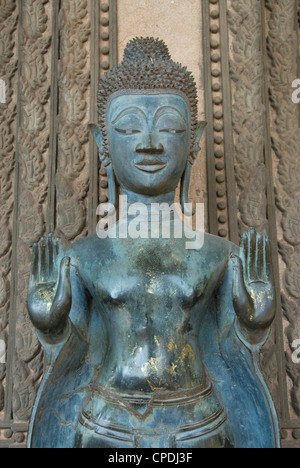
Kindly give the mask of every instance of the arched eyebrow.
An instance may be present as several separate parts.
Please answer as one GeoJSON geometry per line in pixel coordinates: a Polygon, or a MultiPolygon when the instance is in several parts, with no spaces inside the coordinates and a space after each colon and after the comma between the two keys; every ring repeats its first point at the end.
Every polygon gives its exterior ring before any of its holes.
{"type": "Polygon", "coordinates": [[[142,115],[145,119],[147,118],[145,112],[144,114],[143,110],[137,107],[129,107],[120,112],[118,115],[112,122],[113,126],[119,120],[126,115],[131,114],[138,114],[142,115]]]}
{"type": "Polygon", "coordinates": [[[163,115],[170,112],[174,113],[174,112],[178,114],[185,124],[187,125],[187,121],[186,119],[181,113],[178,109],[170,106],[165,106],[159,109],[158,110],[155,115],[154,123],[156,123],[159,118],[163,115]]]}

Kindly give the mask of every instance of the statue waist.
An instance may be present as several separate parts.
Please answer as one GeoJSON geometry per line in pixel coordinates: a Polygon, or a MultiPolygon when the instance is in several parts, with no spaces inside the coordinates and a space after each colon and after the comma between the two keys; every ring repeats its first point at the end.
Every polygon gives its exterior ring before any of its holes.
{"type": "Polygon", "coordinates": [[[147,394],[143,395],[133,394],[123,394],[109,390],[99,385],[94,386],[94,394],[97,394],[107,401],[114,403],[127,403],[131,405],[146,405],[149,407],[179,406],[191,404],[208,398],[213,394],[213,386],[209,382],[205,389],[202,385],[189,389],[185,389],[174,391],[156,391],[151,395],[147,394]]]}
{"type": "Polygon", "coordinates": [[[174,391],[157,391],[152,394],[121,394],[96,385],[90,400],[80,417],[81,424],[99,434],[108,430],[123,432],[127,432],[148,434],[169,432],[186,431],[196,429],[202,433],[226,421],[226,413],[223,406],[219,400],[212,384],[208,382],[207,386],[202,386],[174,391]]]}

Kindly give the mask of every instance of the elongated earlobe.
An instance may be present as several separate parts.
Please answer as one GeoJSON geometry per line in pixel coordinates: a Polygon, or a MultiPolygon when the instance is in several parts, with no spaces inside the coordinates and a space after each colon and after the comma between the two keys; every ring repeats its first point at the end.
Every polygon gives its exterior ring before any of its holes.
{"type": "Polygon", "coordinates": [[[199,121],[197,127],[195,136],[194,155],[196,159],[197,154],[200,150],[201,149],[199,145],[200,143],[201,138],[205,128],[207,126],[207,122],[203,121],[199,121]]]}
{"type": "Polygon", "coordinates": [[[110,158],[105,156],[104,152],[103,139],[103,135],[99,126],[94,123],[89,123],[89,127],[96,141],[98,148],[100,162],[106,167],[109,189],[109,203],[115,207],[116,211],[118,210],[118,187],[117,183],[110,158]]]}
{"type": "Polygon", "coordinates": [[[93,135],[97,144],[98,148],[98,152],[99,158],[102,164],[106,167],[110,164],[111,164],[111,160],[108,153],[106,152],[104,146],[104,139],[103,134],[100,128],[97,124],[93,123],[89,123],[89,128],[93,135]]]}
{"type": "Polygon", "coordinates": [[[109,203],[114,206],[114,207],[116,211],[117,212],[119,208],[119,199],[118,186],[116,178],[114,172],[112,164],[111,164],[106,167],[108,181],[109,191],[109,203]]]}
{"type": "Polygon", "coordinates": [[[191,153],[190,157],[187,162],[185,170],[181,180],[180,195],[180,200],[182,211],[186,216],[193,216],[194,212],[189,205],[189,191],[191,174],[193,163],[197,156],[197,154],[201,149],[199,145],[203,132],[207,124],[204,120],[198,123],[197,128],[195,134],[195,142],[193,151],[191,153]]]}
{"type": "Polygon", "coordinates": [[[193,210],[187,205],[189,202],[189,194],[190,180],[192,168],[192,164],[188,161],[186,165],[185,171],[183,175],[181,180],[180,193],[180,202],[182,210],[183,213],[187,216],[192,216],[193,214],[193,210]]]}
{"type": "Polygon", "coordinates": [[[93,135],[96,141],[98,148],[100,154],[102,154],[104,150],[103,149],[103,135],[98,125],[94,123],[89,123],[89,128],[93,135]]]}

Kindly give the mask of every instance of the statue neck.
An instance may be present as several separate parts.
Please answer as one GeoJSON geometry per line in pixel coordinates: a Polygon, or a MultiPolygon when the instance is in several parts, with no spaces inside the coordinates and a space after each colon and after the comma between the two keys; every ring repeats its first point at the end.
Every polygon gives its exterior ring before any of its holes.
{"type": "MultiPolygon", "coordinates": [[[[144,206],[145,211],[142,210],[139,214],[140,218],[144,218],[150,221],[155,221],[158,219],[163,220],[166,216],[166,218],[170,219],[170,208],[173,204],[175,200],[175,192],[173,192],[156,196],[151,196],[143,195],[131,192],[123,189],[121,198],[122,202],[120,208],[121,215],[120,220],[124,219],[129,220],[132,216],[133,218],[136,216],[135,211],[137,205],[133,206],[135,204],[141,204],[141,210],[144,206]],[[127,200],[127,205],[123,202],[127,200]]],[[[174,216],[174,213],[171,213],[171,220],[174,216]]]]}
{"type": "Polygon", "coordinates": [[[152,203],[153,204],[156,203],[163,204],[161,203],[166,203],[171,206],[174,202],[175,198],[175,191],[170,193],[165,194],[161,194],[157,196],[151,196],[135,193],[125,189],[122,189],[122,195],[127,197],[127,202],[129,206],[129,204],[138,203],[142,203],[150,207],[152,203]]]}

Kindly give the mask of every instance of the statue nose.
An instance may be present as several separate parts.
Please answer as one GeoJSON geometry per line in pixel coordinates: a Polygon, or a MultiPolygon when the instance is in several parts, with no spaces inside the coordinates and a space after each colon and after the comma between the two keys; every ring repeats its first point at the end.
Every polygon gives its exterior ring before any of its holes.
{"type": "Polygon", "coordinates": [[[140,153],[153,154],[161,154],[164,152],[164,148],[162,144],[160,143],[154,142],[153,136],[152,132],[149,132],[149,133],[145,139],[145,140],[138,144],[136,148],[136,152],[140,153]]]}

